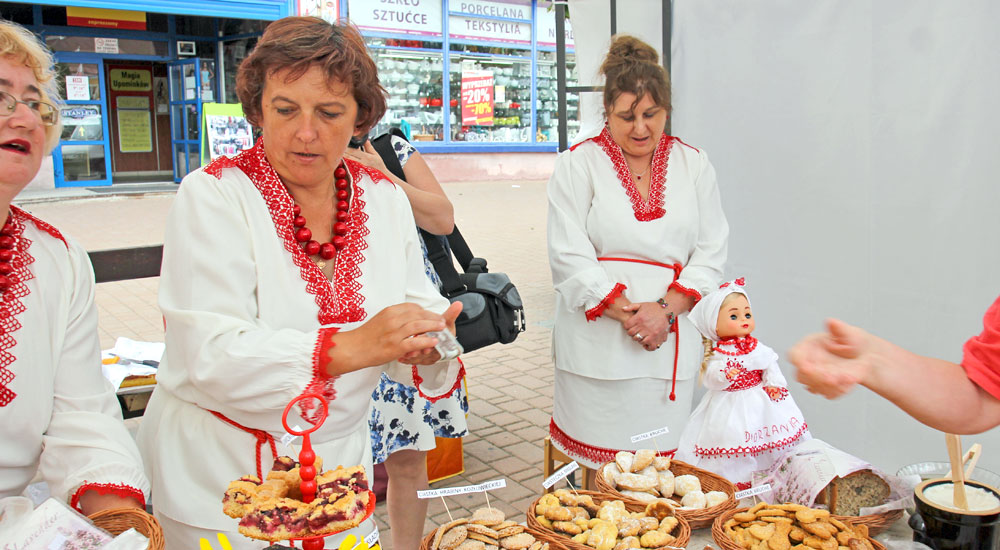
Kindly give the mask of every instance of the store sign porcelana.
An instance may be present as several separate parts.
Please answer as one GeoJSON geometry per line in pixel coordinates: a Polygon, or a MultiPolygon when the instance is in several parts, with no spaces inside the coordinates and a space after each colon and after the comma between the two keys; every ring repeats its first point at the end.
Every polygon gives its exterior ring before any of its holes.
{"type": "Polygon", "coordinates": [[[449,5],[452,12],[459,12],[465,14],[483,16],[530,20],[531,16],[530,0],[511,0],[507,1],[487,0],[452,0],[449,5]]]}
{"type": "Polygon", "coordinates": [[[379,32],[391,32],[432,36],[442,36],[442,13],[440,0],[350,0],[348,6],[350,21],[360,29],[379,32]]]}

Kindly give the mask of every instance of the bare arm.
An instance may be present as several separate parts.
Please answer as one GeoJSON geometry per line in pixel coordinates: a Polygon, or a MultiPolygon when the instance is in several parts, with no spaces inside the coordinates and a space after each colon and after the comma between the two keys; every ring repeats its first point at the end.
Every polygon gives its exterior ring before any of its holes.
{"type": "Polygon", "coordinates": [[[831,318],[827,323],[827,332],[806,337],[788,351],[789,360],[797,367],[797,378],[809,391],[831,398],[839,397],[859,383],[889,400],[919,421],[933,428],[952,433],[968,434],[979,433],[1000,424],[1000,402],[969,379],[961,366],[947,361],[918,355],[858,328],[831,318]]]}
{"type": "Polygon", "coordinates": [[[363,150],[347,149],[345,155],[366,165],[378,169],[404,190],[410,203],[416,224],[421,228],[431,233],[439,235],[448,235],[454,230],[454,216],[453,207],[436,178],[425,161],[418,152],[414,151],[402,169],[408,180],[404,181],[392,174],[369,141],[365,143],[363,150]]]}

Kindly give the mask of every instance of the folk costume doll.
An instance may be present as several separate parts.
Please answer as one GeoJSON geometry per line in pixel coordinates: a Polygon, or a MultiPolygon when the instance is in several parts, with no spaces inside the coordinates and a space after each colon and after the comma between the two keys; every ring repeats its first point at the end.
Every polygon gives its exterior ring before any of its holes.
{"type": "Polygon", "coordinates": [[[693,412],[681,437],[676,458],[726,477],[741,489],[749,487],[752,472],[769,467],[782,452],[811,437],[802,414],[789,393],[786,381],[780,370],[777,354],[752,336],[755,325],[743,278],[721,284],[720,289],[703,298],[691,311],[689,318],[702,335],[715,343],[703,366],[703,382],[708,391],[693,412]]]}

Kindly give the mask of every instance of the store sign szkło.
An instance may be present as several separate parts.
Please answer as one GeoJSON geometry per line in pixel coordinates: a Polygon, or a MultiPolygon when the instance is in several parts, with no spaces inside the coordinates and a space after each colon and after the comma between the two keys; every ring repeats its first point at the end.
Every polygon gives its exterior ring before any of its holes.
{"type": "Polygon", "coordinates": [[[442,36],[442,21],[441,0],[350,0],[348,6],[351,22],[363,31],[386,32],[434,36],[442,36]]]}

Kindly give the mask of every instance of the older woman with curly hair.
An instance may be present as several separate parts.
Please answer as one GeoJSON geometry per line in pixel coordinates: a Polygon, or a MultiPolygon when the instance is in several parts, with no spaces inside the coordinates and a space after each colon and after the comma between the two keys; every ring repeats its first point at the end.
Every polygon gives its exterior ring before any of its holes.
{"type": "MultiPolygon", "coordinates": [[[[343,157],[351,136],[365,134],[385,111],[385,95],[360,35],[353,28],[306,17],[290,17],[272,23],[237,73],[237,91],[249,121],[263,131],[255,147],[233,158],[223,157],[184,178],[167,224],[159,301],[166,323],[166,351],[139,438],[154,486],[154,507],[165,531],[168,548],[192,548],[199,538],[227,532],[235,547],[259,547],[236,533],[237,521],[224,515],[220,502],[229,482],[248,474],[265,475],[283,430],[282,411],[290,401],[306,393],[322,394],[329,402],[329,418],[312,436],[313,447],[329,466],[363,464],[370,473],[372,459],[367,420],[370,397],[383,371],[412,385],[421,379],[425,393],[454,386],[458,372],[450,363],[437,363],[436,339],[423,333],[453,328],[460,306],[450,306],[424,274],[421,249],[406,193],[380,173],[343,157]]],[[[308,426],[317,420],[316,402],[303,399],[289,417],[289,425],[308,426]]]]}
{"type": "MultiPolygon", "coordinates": [[[[102,377],[92,267],[83,248],[47,223],[10,203],[36,175],[43,159],[58,142],[61,129],[52,56],[32,33],[14,24],[0,20],[0,210],[5,218],[0,230],[0,438],[0,500],[20,495],[37,473],[46,481],[53,496],[87,514],[118,507],[142,508],[149,487],[136,446],[122,422],[121,413],[112,386],[102,377]]],[[[0,521],[16,522],[9,513],[5,515],[0,502],[0,521]]]]}

